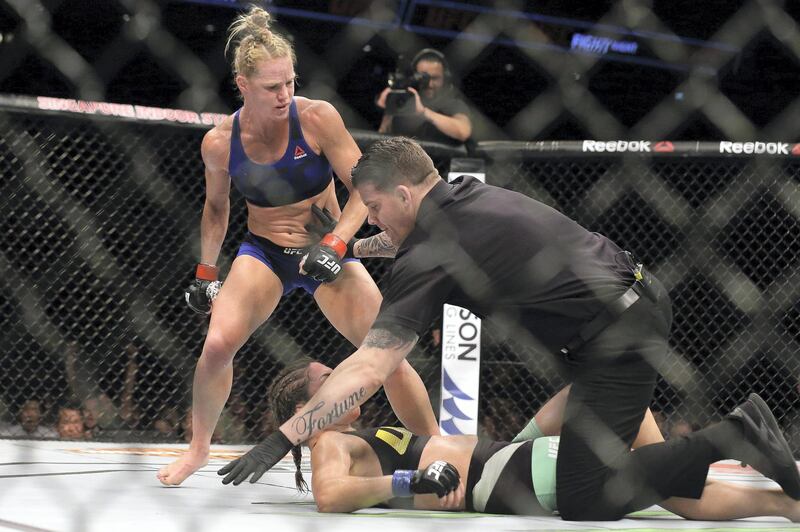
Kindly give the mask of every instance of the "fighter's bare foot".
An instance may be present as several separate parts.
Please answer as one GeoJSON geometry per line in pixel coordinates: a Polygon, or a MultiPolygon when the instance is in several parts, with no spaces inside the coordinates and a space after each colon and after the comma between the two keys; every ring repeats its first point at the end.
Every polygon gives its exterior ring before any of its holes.
{"type": "Polygon", "coordinates": [[[190,450],[184,454],[178,459],[159,470],[157,477],[164,486],[174,486],[179,485],[188,477],[201,468],[208,464],[209,456],[209,452],[201,453],[195,452],[190,450]]]}

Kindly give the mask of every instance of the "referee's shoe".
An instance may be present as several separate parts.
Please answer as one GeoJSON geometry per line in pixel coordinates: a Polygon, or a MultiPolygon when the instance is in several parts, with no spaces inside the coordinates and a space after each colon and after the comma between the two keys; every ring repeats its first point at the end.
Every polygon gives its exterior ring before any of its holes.
{"type": "Polygon", "coordinates": [[[775,418],[768,406],[758,394],[752,392],[747,401],[741,404],[728,415],[728,419],[737,420],[741,422],[745,439],[748,445],[744,445],[736,458],[749,465],[767,477],[777,482],[782,488],[786,494],[796,500],[800,500],[800,474],[789,446],[783,435],[775,418]]]}

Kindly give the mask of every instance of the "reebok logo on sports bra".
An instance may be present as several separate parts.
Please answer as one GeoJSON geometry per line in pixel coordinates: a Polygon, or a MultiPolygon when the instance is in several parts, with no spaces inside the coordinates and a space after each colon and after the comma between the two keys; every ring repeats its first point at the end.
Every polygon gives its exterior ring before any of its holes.
{"type": "Polygon", "coordinates": [[[282,157],[273,163],[261,164],[252,161],[246,154],[242,143],[239,116],[241,110],[234,112],[231,134],[229,172],[232,182],[249,203],[262,207],[275,207],[293,204],[318,195],[328,187],[332,180],[332,166],[323,154],[318,155],[309,147],[303,136],[296,103],[293,99],[290,105],[288,145],[282,157]]]}

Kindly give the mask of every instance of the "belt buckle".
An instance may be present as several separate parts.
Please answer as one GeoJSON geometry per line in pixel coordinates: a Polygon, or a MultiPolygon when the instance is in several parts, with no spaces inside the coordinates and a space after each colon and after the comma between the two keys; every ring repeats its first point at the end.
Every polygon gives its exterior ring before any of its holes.
{"type": "Polygon", "coordinates": [[[633,270],[634,277],[636,282],[642,282],[644,277],[644,268],[643,263],[640,262],[635,264],[635,266],[633,270]]]}
{"type": "Polygon", "coordinates": [[[634,271],[634,286],[638,285],[643,295],[648,298],[652,302],[657,302],[658,297],[652,286],[652,280],[650,274],[644,268],[643,263],[638,263],[634,271]]]}

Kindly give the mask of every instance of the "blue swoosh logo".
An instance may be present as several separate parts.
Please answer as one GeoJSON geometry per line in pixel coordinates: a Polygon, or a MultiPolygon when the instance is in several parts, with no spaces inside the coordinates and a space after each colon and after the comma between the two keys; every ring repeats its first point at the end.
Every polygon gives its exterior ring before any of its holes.
{"type": "Polygon", "coordinates": [[[448,434],[455,435],[460,434],[464,434],[455,424],[452,418],[442,421],[439,426],[448,434]]]}
{"type": "Polygon", "coordinates": [[[461,411],[457,405],[454,398],[450,398],[443,401],[443,407],[445,411],[453,416],[454,418],[466,420],[471,420],[472,418],[461,411]]]}
{"type": "Polygon", "coordinates": [[[446,391],[449,392],[451,396],[461,399],[472,400],[474,399],[459,389],[457,385],[453,381],[448,374],[446,370],[443,369],[443,385],[446,391]]]}

